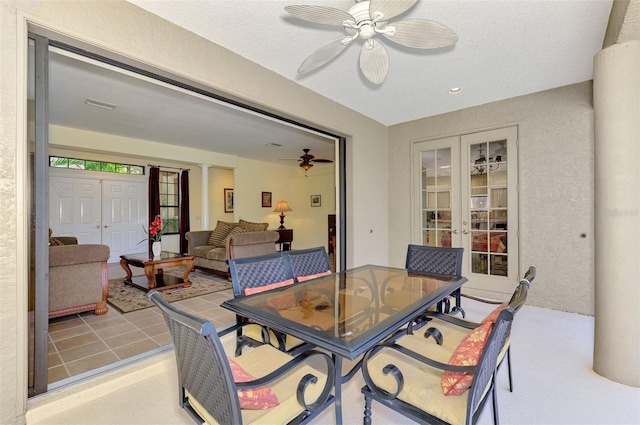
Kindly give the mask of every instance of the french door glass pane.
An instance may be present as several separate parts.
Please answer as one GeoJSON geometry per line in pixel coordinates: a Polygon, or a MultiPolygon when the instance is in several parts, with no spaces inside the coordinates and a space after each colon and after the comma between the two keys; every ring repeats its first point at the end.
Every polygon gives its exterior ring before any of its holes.
{"type": "Polygon", "coordinates": [[[506,140],[500,140],[473,144],[469,146],[470,170],[469,177],[470,197],[471,251],[471,262],[472,272],[486,275],[501,276],[508,276],[508,251],[507,247],[508,215],[507,191],[508,187],[507,171],[508,171],[506,140]]]}
{"type": "Polygon", "coordinates": [[[451,148],[444,148],[421,152],[421,181],[422,239],[422,244],[429,246],[438,246],[451,247],[451,148]]]}

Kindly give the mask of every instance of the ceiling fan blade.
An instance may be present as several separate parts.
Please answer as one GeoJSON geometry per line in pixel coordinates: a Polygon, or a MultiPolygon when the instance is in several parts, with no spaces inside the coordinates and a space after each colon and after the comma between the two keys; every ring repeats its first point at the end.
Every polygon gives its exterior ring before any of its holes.
{"type": "Polygon", "coordinates": [[[313,70],[323,65],[336,57],[345,49],[349,42],[345,43],[343,38],[339,40],[336,40],[322,47],[310,55],[301,65],[298,70],[298,73],[305,73],[313,70]]]}
{"type": "Polygon", "coordinates": [[[370,16],[375,19],[375,13],[377,12],[383,15],[381,20],[387,20],[403,13],[413,7],[417,2],[417,0],[371,0],[369,8],[370,16]]]}
{"type": "Polygon", "coordinates": [[[454,44],[458,41],[458,37],[455,32],[445,25],[437,22],[428,20],[417,19],[415,20],[404,20],[391,23],[387,28],[394,27],[395,31],[393,35],[386,33],[382,33],[388,39],[402,45],[414,48],[425,49],[438,48],[448,46],[454,44]]]}
{"type": "Polygon", "coordinates": [[[300,19],[311,22],[316,23],[335,25],[342,25],[344,21],[354,21],[354,18],[346,11],[331,7],[314,5],[290,5],[285,7],[285,11],[300,19]]]}
{"type": "Polygon", "coordinates": [[[360,69],[368,80],[375,84],[380,84],[385,80],[389,67],[389,58],[387,50],[380,42],[370,39],[365,42],[361,50],[360,57],[360,69]]]}
{"type": "Polygon", "coordinates": [[[313,162],[320,163],[333,163],[333,161],[328,159],[314,159],[313,162]]]}

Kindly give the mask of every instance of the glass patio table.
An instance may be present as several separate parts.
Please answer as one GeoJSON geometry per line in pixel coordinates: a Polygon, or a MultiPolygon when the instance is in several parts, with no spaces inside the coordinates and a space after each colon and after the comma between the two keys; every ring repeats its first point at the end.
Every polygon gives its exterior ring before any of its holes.
{"type": "Polygon", "coordinates": [[[343,377],[342,372],[342,358],[354,360],[414,318],[418,314],[449,295],[467,281],[466,277],[410,273],[404,269],[370,265],[366,265],[357,268],[249,296],[236,298],[223,302],[222,306],[244,317],[271,328],[296,337],[332,353],[335,364],[335,394],[336,423],[342,423],[341,400],[341,385],[353,377],[359,368],[359,363],[343,377]]]}

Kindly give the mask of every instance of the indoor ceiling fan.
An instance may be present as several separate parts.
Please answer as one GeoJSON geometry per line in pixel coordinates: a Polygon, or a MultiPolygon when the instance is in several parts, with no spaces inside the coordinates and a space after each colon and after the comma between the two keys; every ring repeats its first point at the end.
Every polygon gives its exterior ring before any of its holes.
{"type": "Polygon", "coordinates": [[[296,160],[300,162],[299,166],[305,170],[305,172],[309,170],[315,163],[331,163],[334,161],[329,159],[325,159],[315,158],[315,156],[309,153],[310,149],[307,148],[302,150],[305,153],[296,160]]]}
{"type": "Polygon", "coordinates": [[[360,38],[363,42],[360,54],[360,68],[365,77],[374,84],[381,84],[386,77],[389,67],[389,57],[386,49],[375,36],[379,35],[404,46],[421,49],[439,48],[455,44],[458,39],[457,34],[448,27],[437,22],[423,19],[402,20],[388,24],[389,20],[405,12],[415,5],[418,0],[355,0],[356,4],[347,11],[327,6],[313,5],[290,5],[285,7],[285,11],[300,19],[315,23],[342,26],[349,35],[334,41],[322,47],[310,55],[298,69],[298,73],[305,73],[320,67],[336,57],[355,39],[360,38]]]}
{"type": "Polygon", "coordinates": [[[300,162],[299,166],[306,171],[313,167],[313,162],[318,163],[331,163],[334,161],[327,159],[316,159],[314,155],[309,154],[310,149],[303,149],[304,154],[300,158],[300,162]]]}

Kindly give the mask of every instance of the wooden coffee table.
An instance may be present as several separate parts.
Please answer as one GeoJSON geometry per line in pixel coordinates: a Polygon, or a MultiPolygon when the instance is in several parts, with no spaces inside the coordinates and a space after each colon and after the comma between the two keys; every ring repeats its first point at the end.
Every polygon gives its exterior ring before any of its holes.
{"type": "Polygon", "coordinates": [[[147,254],[135,254],[121,255],[120,264],[126,273],[126,277],[123,282],[147,292],[153,289],[162,290],[191,286],[189,279],[189,274],[194,267],[193,257],[169,252],[162,252],[160,257],[152,257],[147,254]],[[186,266],[182,279],[171,275],[164,274],[163,269],[164,267],[186,266]],[[144,268],[145,276],[133,277],[130,266],[144,268]]]}

